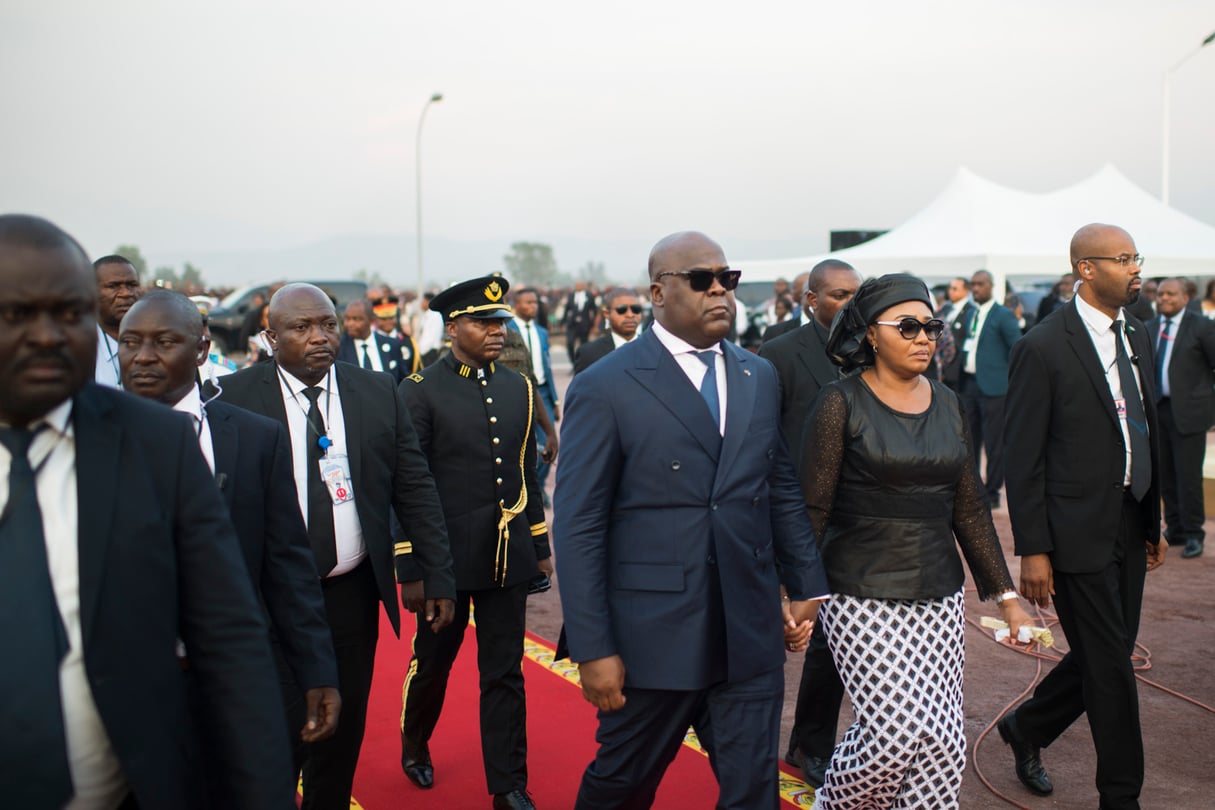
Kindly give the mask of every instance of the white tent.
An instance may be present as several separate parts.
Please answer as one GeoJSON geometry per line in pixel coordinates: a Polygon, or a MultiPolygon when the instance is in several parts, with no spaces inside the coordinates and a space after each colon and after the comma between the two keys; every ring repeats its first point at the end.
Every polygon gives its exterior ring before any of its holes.
{"type": "Polygon", "coordinates": [[[1144,275],[1215,276],[1215,228],[1166,205],[1137,186],[1108,164],[1092,176],[1071,186],[1044,194],[1006,188],[960,167],[951,182],[931,203],[901,225],[882,236],[854,248],[800,259],[732,262],[732,266],[743,271],[744,282],[770,282],[781,277],[789,279],[829,256],[850,262],[864,277],[907,270],[930,280],[969,275],[981,268],[992,271],[1000,291],[1004,277],[1056,278],[1069,271],[1068,245],[1075,230],[1089,222],[1105,222],[1125,227],[1146,259],[1144,275]]]}

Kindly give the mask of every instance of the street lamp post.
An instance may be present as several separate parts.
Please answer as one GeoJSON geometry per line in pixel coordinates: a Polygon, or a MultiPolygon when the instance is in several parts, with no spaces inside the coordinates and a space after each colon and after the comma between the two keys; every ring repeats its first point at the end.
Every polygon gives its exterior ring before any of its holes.
{"type": "Polygon", "coordinates": [[[418,122],[416,145],[416,231],[418,290],[418,305],[421,306],[424,289],[423,252],[422,189],[421,158],[421,142],[423,127],[427,111],[432,104],[443,100],[443,95],[439,93],[434,93],[424,106],[418,122]]]}
{"type": "Polygon", "coordinates": [[[1204,47],[1215,40],[1215,32],[1212,32],[1196,47],[1185,55],[1181,60],[1165,71],[1163,82],[1163,112],[1162,135],[1162,190],[1161,195],[1162,201],[1165,205],[1169,205],[1170,149],[1170,81],[1172,74],[1204,47]]]}

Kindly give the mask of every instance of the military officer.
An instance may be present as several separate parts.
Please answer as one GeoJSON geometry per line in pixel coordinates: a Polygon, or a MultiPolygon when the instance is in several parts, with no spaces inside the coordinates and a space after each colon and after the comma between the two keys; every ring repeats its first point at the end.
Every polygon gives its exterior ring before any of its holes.
{"type": "Polygon", "coordinates": [[[535,410],[532,383],[496,361],[505,343],[505,321],[514,315],[504,299],[510,284],[498,275],[462,282],[434,296],[430,306],[441,314],[452,351],[435,363],[403,380],[400,387],[438,487],[455,562],[457,594],[455,620],[437,633],[420,622],[403,688],[402,766],[409,779],[421,789],[433,786],[434,772],[427,744],[439,717],[449,673],[464,636],[471,602],[475,607],[481,691],[480,718],[483,763],[494,808],[534,808],[526,790],[526,711],[521,667],[529,580],[553,572],[546,522],[536,472],[535,410]]]}

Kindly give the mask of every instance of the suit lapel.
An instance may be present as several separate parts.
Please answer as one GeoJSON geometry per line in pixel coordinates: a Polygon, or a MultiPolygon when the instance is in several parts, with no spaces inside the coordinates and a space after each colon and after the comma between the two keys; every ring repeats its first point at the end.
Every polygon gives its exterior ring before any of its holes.
{"type": "Polygon", "coordinates": [[[83,640],[88,643],[96,615],[96,604],[102,590],[115,507],[120,497],[119,487],[121,478],[119,469],[122,429],[109,418],[109,406],[102,398],[96,397],[87,386],[76,397],[73,412],[76,452],[78,543],[78,569],[83,640]]]}
{"type": "Polygon", "coordinates": [[[1104,369],[1086,326],[1073,301],[1066,304],[1063,320],[1069,346],[1076,356],[1103,404],[1108,417],[1118,426],[1119,421],[1104,369]]]}
{"type": "Polygon", "coordinates": [[[741,448],[748,433],[747,428],[751,421],[755,403],[756,383],[750,367],[751,363],[749,355],[728,342],[723,342],[724,356],[726,364],[727,405],[726,416],[726,428],[714,488],[718,487],[729,471],[741,448]]]}
{"type": "Polygon", "coordinates": [[[806,328],[802,328],[799,338],[801,349],[798,354],[799,360],[814,378],[820,389],[826,386],[838,378],[835,367],[827,357],[825,346],[819,334],[817,325],[813,322],[806,328]]]}
{"type": "Polygon", "coordinates": [[[282,389],[282,385],[278,374],[276,362],[272,360],[263,364],[265,370],[261,374],[260,394],[262,401],[262,413],[280,422],[284,427],[288,427],[287,417],[282,389]]]}
{"type": "MultiPolygon", "coordinates": [[[[721,437],[718,425],[713,424],[712,418],[699,392],[670,353],[650,331],[646,331],[639,340],[636,365],[628,372],[645,388],[683,425],[716,463],[721,449],[721,437]]],[[[730,405],[728,401],[727,412],[728,417],[730,405]]]]}
{"type": "Polygon", "coordinates": [[[362,427],[360,391],[360,385],[356,375],[343,368],[338,363],[334,367],[338,391],[341,401],[342,415],[346,436],[346,450],[349,460],[352,481],[356,495],[360,491],[362,451],[363,440],[361,427],[362,427]]]}
{"type": "Polygon", "coordinates": [[[235,472],[237,464],[237,455],[238,433],[236,427],[230,420],[230,413],[222,406],[217,412],[213,405],[208,407],[208,419],[212,442],[216,479],[230,514],[234,506],[235,486],[235,472]]]}

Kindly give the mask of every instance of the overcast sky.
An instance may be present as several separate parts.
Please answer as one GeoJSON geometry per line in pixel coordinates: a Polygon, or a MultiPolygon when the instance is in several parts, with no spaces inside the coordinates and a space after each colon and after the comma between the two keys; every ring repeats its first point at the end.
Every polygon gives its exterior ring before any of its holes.
{"type": "MultiPolygon", "coordinates": [[[[209,2],[4,0],[0,8],[0,209],[48,215],[98,254],[133,241],[151,258],[183,252],[290,248],[344,234],[414,234],[415,134],[422,107],[433,91],[446,96],[427,113],[423,142],[425,235],[436,240],[619,240],[647,246],[669,231],[698,227],[729,245],[769,240],[821,251],[832,228],[889,228],[906,219],[944,187],[959,164],[1006,185],[1043,192],[1085,178],[1108,161],[1154,195],[1160,192],[1162,76],[1215,29],[1212,0],[979,0],[811,2],[458,2],[209,2]]],[[[1215,224],[1215,43],[1188,60],[1172,80],[1172,204],[1203,221],[1215,224]]],[[[415,270],[411,251],[399,258],[406,277],[415,270]]],[[[591,256],[558,257],[572,270],[591,256]]]]}

